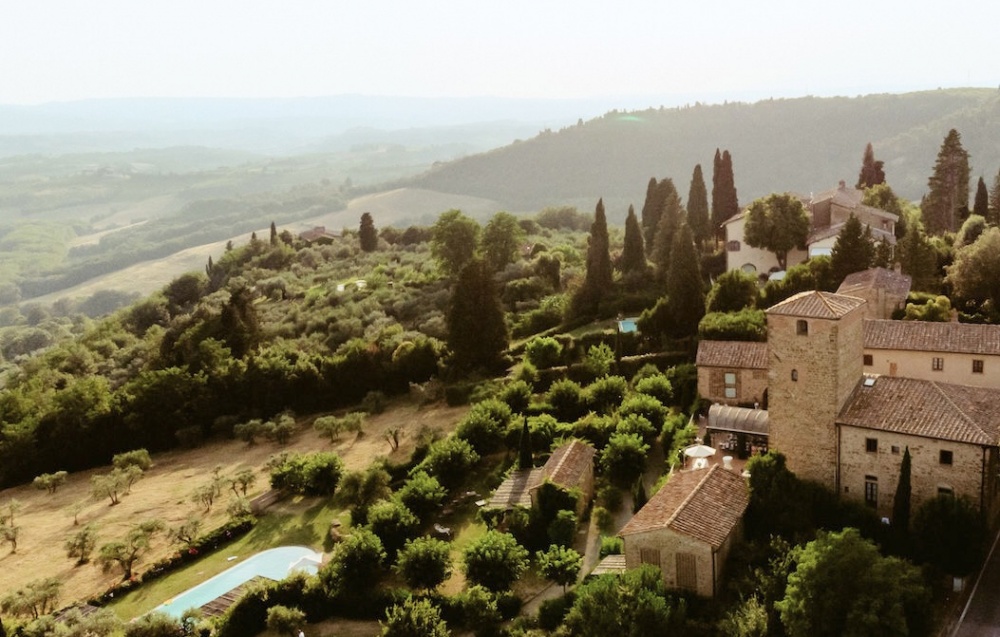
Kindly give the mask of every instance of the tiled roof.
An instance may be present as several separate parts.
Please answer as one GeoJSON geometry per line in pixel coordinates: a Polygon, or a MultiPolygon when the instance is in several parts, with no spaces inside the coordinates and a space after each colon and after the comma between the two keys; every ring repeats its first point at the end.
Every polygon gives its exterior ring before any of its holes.
{"type": "Polygon", "coordinates": [[[821,291],[806,291],[795,295],[777,304],[766,310],[766,314],[784,315],[810,318],[839,319],[866,302],[862,299],[821,291]]]}
{"type": "Polygon", "coordinates": [[[578,488],[582,483],[584,478],[592,468],[595,449],[587,443],[575,439],[561,446],[554,451],[543,467],[542,480],[546,479],[563,488],[578,488]]]}
{"type": "Polygon", "coordinates": [[[670,479],[622,529],[619,534],[623,536],[659,529],[667,528],[704,542],[715,548],[720,547],[741,519],[749,501],[747,485],[739,475],[725,469],[720,465],[714,465],[708,469],[679,472],[670,479]]]}
{"type": "Polygon", "coordinates": [[[991,355],[1000,355],[1000,326],[996,325],[940,322],[878,320],[870,320],[864,322],[864,347],[870,349],[885,349],[961,353],[991,355]]]}
{"type": "Polygon", "coordinates": [[[492,495],[485,508],[490,509],[510,510],[516,507],[531,508],[530,489],[541,482],[543,467],[528,469],[514,469],[492,495]]]}
{"type": "MultiPolygon", "coordinates": [[[[846,223],[839,223],[815,229],[807,238],[806,243],[808,245],[833,237],[838,236],[846,223]]],[[[874,240],[880,241],[884,238],[891,245],[896,245],[896,240],[895,236],[892,232],[871,226],[870,226],[874,240]]]]}
{"type": "Polygon", "coordinates": [[[768,347],[766,342],[718,341],[705,340],[699,342],[696,360],[696,365],[712,367],[734,367],[746,369],[766,369],[768,365],[768,347]]]}
{"type": "Polygon", "coordinates": [[[829,200],[842,206],[850,208],[856,207],[860,205],[863,197],[863,191],[854,188],[838,187],[829,190],[823,191],[814,195],[811,201],[814,204],[829,200]]]}
{"type": "Polygon", "coordinates": [[[837,293],[851,296],[872,289],[883,289],[887,292],[897,296],[906,297],[909,293],[912,282],[912,277],[884,268],[872,268],[849,274],[838,288],[837,293]]]}
{"type": "Polygon", "coordinates": [[[837,419],[838,424],[882,430],[924,437],[965,443],[994,446],[1000,444],[1000,390],[939,383],[925,380],[873,375],[865,377],[855,388],[837,419]]]}
{"type": "Polygon", "coordinates": [[[299,236],[303,241],[311,242],[323,239],[335,239],[340,237],[339,233],[329,231],[323,226],[318,226],[302,232],[299,236]]]}

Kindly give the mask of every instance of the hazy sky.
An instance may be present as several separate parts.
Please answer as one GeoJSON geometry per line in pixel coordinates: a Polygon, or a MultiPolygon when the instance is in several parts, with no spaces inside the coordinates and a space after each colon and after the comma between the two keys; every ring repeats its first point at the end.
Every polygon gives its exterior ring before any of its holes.
{"type": "Polygon", "coordinates": [[[351,0],[7,0],[0,18],[0,103],[28,103],[111,97],[281,97],[353,94],[419,96],[590,97],[621,96],[682,97],[707,101],[805,95],[846,95],[943,87],[1000,85],[999,3],[992,0],[875,0],[831,2],[808,0],[659,0],[646,2],[622,0],[351,0]]]}

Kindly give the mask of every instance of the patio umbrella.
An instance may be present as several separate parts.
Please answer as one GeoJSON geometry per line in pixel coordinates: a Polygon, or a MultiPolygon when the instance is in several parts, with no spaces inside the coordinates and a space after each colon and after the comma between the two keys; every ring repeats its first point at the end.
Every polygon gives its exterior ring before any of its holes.
{"type": "Polygon", "coordinates": [[[691,458],[706,458],[716,454],[716,449],[710,446],[702,444],[699,444],[688,447],[684,449],[684,455],[691,458]]]}

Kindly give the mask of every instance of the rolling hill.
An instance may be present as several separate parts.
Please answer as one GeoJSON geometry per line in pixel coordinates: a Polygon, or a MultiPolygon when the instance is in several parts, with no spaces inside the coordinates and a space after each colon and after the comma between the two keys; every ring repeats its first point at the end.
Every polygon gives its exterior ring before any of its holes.
{"type": "Polygon", "coordinates": [[[611,219],[623,220],[629,202],[641,207],[649,177],[672,177],[684,196],[695,164],[701,163],[709,180],[715,148],[729,149],[733,156],[736,181],[741,204],[773,191],[809,192],[830,188],[841,179],[855,183],[866,143],[873,142],[877,159],[885,161],[887,180],[902,197],[920,199],[941,143],[950,128],[957,128],[971,157],[973,180],[982,175],[990,182],[1000,166],[1000,91],[993,89],[952,89],[893,95],[879,94],[856,97],[778,99],[752,103],[698,104],[681,108],[609,112],[604,116],[556,131],[546,130],[531,139],[438,166],[404,183],[426,189],[493,199],[511,211],[536,211],[548,205],[568,204],[591,210],[598,197],[604,197],[611,219]]]}

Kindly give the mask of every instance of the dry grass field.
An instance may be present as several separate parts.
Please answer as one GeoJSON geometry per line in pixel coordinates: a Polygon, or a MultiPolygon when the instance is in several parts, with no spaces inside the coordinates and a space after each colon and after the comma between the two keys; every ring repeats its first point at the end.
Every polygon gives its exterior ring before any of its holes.
{"type": "MultiPolygon", "coordinates": [[[[229,475],[247,466],[257,471],[257,481],[248,495],[252,497],[268,489],[268,479],[262,468],[268,457],[279,451],[302,452],[333,449],[340,454],[348,470],[363,469],[377,456],[399,461],[411,455],[419,432],[424,428],[444,433],[453,429],[467,408],[453,408],[440,404],[421,406],[406,398],[393,402],[385,413],[367,418],[362,436],[349,435],[332,444],[313,430],[311,424],[315,416],[300,419],[300,430],[286,446],[263,442],[251,447],[240,441],[213,442],[195,450],[167,452],[153,457],[155,464],[117,505],[111,507],[109,499],[97,500],[90,498],[90,479],[92,475],[109,471],[106,467],[71,475],[67,484],[51,495],[27,485],[0,491],[0,508],[14,498],[23,505],[15,520],[21,530],[16,553],[9,553],[9,544],[0,548],[0,592],[13,591],[34,580],[56,575],[63,583],[60,605],[98,594],[121,579],[120,571],[104,573],[94,563],[78,566],[65,554],[65,541],[86,524],[93,523],[98,526],[98,546],[121,536],[135,523],[156,518],[174,527],[192,514],[203,516],[203,531],[220,526],[226,519],[226,494],[208,513],[190,500],[194,490],[209,481],[214,467],[222,466],[222,475],[229,475]],[[392,452],[383,434],[394,426],[404,428],[400,448],[392,452]],[[73,511],[78,502],[81,506],[75,527],[73,511]]],[[[137,564],[137,571],[176,550],[162,535],[155,540],[152,551],[137,564]]]]}

